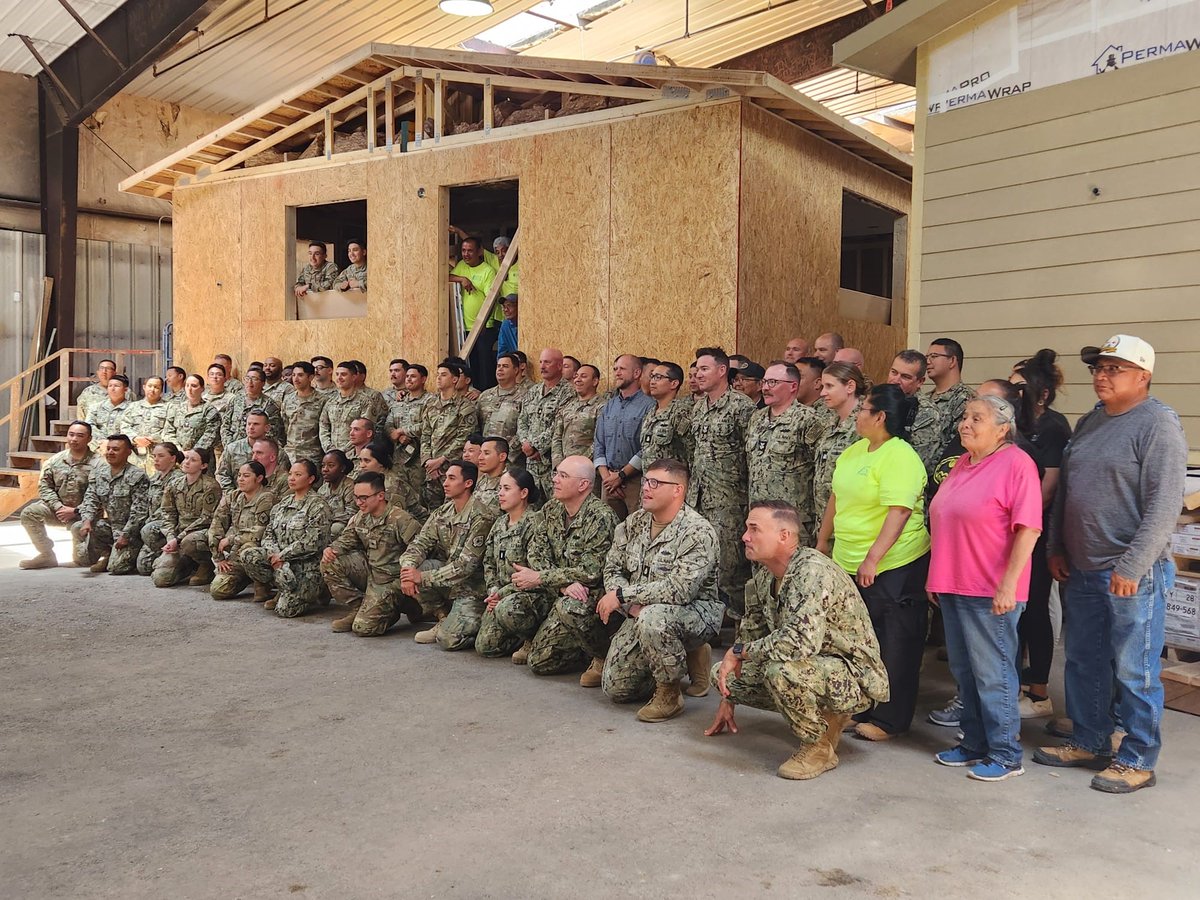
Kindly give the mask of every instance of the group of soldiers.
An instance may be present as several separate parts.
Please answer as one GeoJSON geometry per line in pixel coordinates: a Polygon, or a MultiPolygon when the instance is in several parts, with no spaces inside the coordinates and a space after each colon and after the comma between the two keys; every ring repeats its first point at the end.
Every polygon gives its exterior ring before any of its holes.
{"type": "MultiPolygon", "coordinates": [[[[583,687],[600,687],[616,702],[642,701],[638,719],[661,723],[684,711],[684,695],[704,696],[715,678],[723,698],[709,734],[735,729],[734,708],[739,702],[782,712],[802,745],[778,770],[784,778],[809,779],[837,765],[837,739],[848,717],[888,698],[887,677],[868,615],[851,577],[811,547],[835,457],[856,438],[844,407],[866,392],[860,365],[836,360],[841,338],[823,334],[813,351],[799,338],[766,368],[713,347],[700,348],[687,373],[678,364],[624,354],[613,363],[610,391],[599,394],[600,371],[551,347],[540,351],[537,382],[520,350],[498,357],[495,387],[476,391],[466,362],[453,356],[438,364],[432,390],[426,366],[393,359],[386,391],[368,388],[364,364],[319,356],[287,366],[272,356],[233,379],[231,359],[218,355],[202,378],[176,368],[144,382],[144,399],[130,404],[114,362],[105,359],[80,397],[65,449],[44,464],[38,498],[20,517],[39,555],[21,565],[30,570],[58,565],[45,524],[70,526],[76,564],[96,573],[151,575],[156,586],[206,585],[214,599],[229,600],[253,585],[254,599],[284,617],[302,615],[334,600],[348,609],[331,628],[364,636],[381,635],[403,619],[424,625],[415,642],[510,659],[541,676],[580,670],[583,687]],[[736,640],[715,666],[710,653],[727,615],[736,622],[736,640]]],[[[894,361],[888,379],[915,394],[943,348],[958,373],[962,349],[944,340],[924,354],[904,350],[894,361]]],[[[963,390],[934,374],[936,393],[921,407],[931,467],[946,448],[943,412],[963,390]]]]}

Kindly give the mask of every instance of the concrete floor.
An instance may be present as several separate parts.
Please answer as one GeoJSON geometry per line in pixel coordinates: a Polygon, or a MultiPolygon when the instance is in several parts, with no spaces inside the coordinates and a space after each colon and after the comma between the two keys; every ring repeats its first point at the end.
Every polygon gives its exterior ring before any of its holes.
{"type": "MultiPolygon", "coordinates": [[[[330,612],[286,622],[248,602],[213,603],[200,589],[155,590],[145,578],[96,576],[74,569],[21,573],[14,560],[32,554],[14,525],[0,528],[0,877],[3,897],[636,897],[781,896],[1193,897],[1196,892],[1199,719],[1167,711],[1159,786],[1124,798],[1088,790],[1088,773],[1029,766],[1025,777],[998,784],[978,784],[929,760],[954,734],[921,721],[908,736],[880,746],[844,740],[841,767],[810,783],[788,783],[773,774],[794,745],[781,717],[740,710],[741,735],[705,738],[717,697],[691,700],[683,717],[652,727],[569,678],[539,679],[507,663],[415,645],[405,630],[371,641],[329,632],[330,612]]],[[[930,656],[920,714],[949,695],[945,668],[930,656]]],[[[1039,741],[1040,719],[1025,729],[1028,748],[1039,741]]]]}

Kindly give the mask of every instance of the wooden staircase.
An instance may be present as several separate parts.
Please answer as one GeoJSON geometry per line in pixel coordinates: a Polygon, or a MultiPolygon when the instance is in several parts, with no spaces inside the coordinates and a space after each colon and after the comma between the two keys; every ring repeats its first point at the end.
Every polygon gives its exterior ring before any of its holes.
{"type": "Polygon", "coordinates": [[[67,407],[68,417],[46,422],[46,399],[52,394],[64,399],[69,395],[72,382],[90,382],[89,376],[70,376],[76,357],[110,357],[116,361],[118,373],[126,371],[125,360],[131,356],[154,356],[155,371],[161,371],[161,350],[65,348],[54,353],[0,385],[0,425],[8,425],[7,465],[0,467],[0,520],[8,518],[36,498],[41,465],[45,460],[66,447],[66,431],[76,412],[75,406],[67,407]],[[21,427],[29,408],[34,408],[32,433],[22,440],[21,427]],[[57,371],[57,379],[43,388],[43,382],[57,371]]]}

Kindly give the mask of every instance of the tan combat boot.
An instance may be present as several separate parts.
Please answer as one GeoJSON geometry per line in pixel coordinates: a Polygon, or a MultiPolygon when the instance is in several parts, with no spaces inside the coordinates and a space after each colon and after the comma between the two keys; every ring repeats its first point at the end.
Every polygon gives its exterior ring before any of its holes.
{"type": "Polygon", "coordinates": [[[532,641],[526,640],[519,649],[512,654],[511,661],[516,665],[526,665],[531,648],[532,641]]]}
{"type": "Polygon", "coordinates": [[[353,624],[357,614],[357,609],[353,609],[346,615],[336,619],[331,622],[331,630],[336,633],[344,633],[352,631],[353,624]]]}
{"type": "Polygon", "coordinates": [[[1137,769],[1114,761],[1104,770],[1093,777],[1090,784],[1093,789],[1108,793],[1124,794],[1133,792],[1145,787],[1150,787],[1156,785],[1156,777],[1153,770],[1137,769]]]}
{"type": "Polygon", "coordinates": [[[828,743],[832,751],[836,752],[841,735],[847,724],[852,721],[852,716],[848,714],[841,714],[822,709],[821,714],[827,725],[827,730],[822,739],[828,743]]]}
{"type": "Polygon", "coordinates": [[[108,561],[108,556],[103,556],[95,562],[89,567],[89,572],[96,574],[104,573],[107,569],[108,561]]]}
{"type": "Polygon", "coordinates": [[[654,723],[666,721],[680,714],[685,709],[679,682],[657,683],[655,693],[651,700],[637,712],[637,717],[640,721],[654,723]]]}
{"type": "Polygon", "coordinates": [[[213,564],[210,559],[200,563],[196,571],[188,580],[188,585],[193,586],[205,586],[210,584],[214,580],[215,570],[213,564]]]}
{"type": "Polygon", "coordinates": [[[264,602],[264,610],[274,610],[277,605],[277,598],[272,598],[264,602]]]}
{"type": "Polygon", "coordinates": [[[1041,747],[1035,750],[1033,757],[1034,761],[1040,764],[1055,767],[1080,767],[1100,771],[1108,768],[1112,761],[1111,756],[1095,754],[1073,743],[1069,742],[1061,746],[1055,747],[1041,747]]]}
{"type": "Polygon", "coordinates": [[[20,569],[30,570],[43,569],[57,567],[59,564],[56,557],[52,551],[40,553],[33,558],[22,560],[18,563],[20,569]]]}
{"type": "Polygon", "coordinates": [[[603,670],[605,659],[597,657],[593,659],[587,670],[581,675],[579,680],[580,686],[587,688],[599,687],[601,683],[603,670]]]}
{"type": "Polygon", "coordinates": [[[810,780],[836,767],[839,761],[830,740],[823,738],[814,743],[802,746],[778,768],[777,773],[779,777],[790,780],[810,780]]]}
{"type": "Polygon", "coordinates": [[[436,643],[440,634],[440,626],[446,615],[444,612],[440,611],[436,615],[436,622],[432,628],[418,632],[414,636],[414,642],[421,644],[431,644],[436,643]]]}
{"type": "Polygon", "coordinates": [[[709,644],[703,644],[686,654],[686,659],[690,685],[685,692],[688,696],[697,697],[706,696],[709,691],[711,682],[711,650],[709,644]]]}
{"type": "MultiPolygon", "coordinates": [[[[253,602],[268,602],[274,596],[271,584],[255,582],[253,602]]],[[[274,604],[270,608],[274,609],[274,604]]]]}

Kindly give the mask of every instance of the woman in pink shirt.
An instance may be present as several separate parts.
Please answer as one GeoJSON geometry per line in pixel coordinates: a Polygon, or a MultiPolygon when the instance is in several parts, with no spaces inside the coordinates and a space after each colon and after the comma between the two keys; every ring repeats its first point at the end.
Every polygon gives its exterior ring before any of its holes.
{"type": "Polygon", "coordinates": [[[1013,443],[1016,435],[1014,407],[997,396],[981,396],[968,403],[959,431],[964,451],[941,486],[930,507],[931,557],[927,587],[942,609],[951,671],[956,679],[963,708],[960,723],[963,735],[959,745],[935,755],[935,761],[945,766],[970,767],[969,778],[994,782],[1023,774],[1019,707],[1020,687],[1015,660],[1018,644],[1018,622],[1029,594],[1032,550],[1042,529],[1041,491],[1036,463],[1013,443]]]}

